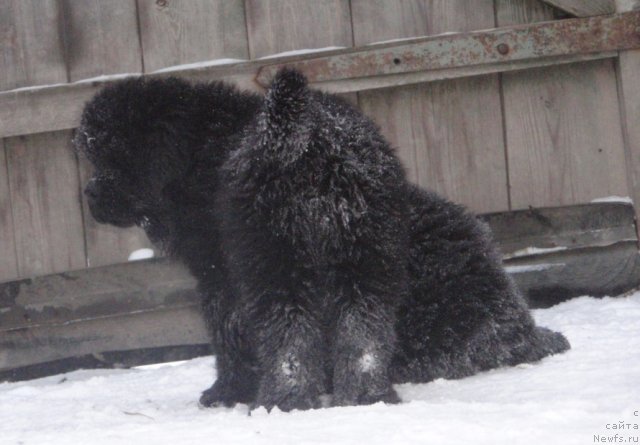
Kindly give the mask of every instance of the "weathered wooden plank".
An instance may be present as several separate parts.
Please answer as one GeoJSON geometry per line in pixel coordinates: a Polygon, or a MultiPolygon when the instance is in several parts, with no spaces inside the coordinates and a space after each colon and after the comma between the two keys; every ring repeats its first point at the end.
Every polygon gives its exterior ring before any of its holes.
{"type": "MultiPolygon", "coordinates": [[[[9,136],[72,128],[76,127],[84,103],[88,100],[102,87],[115,79],[103,79],[102,81],[80,82],[67,85],[52,85],[45,88],[0,92],[0,136],[9,136]]],[[[439,80],[475,76],[485,73],[503,72],[580,61],[616,57],[618,52],[604,51],[603,42],[594,34],[585,38],[590,44],[588,54],[577,54],[552,57],[536,57],[530,60],[509,61],[509,54],[504,56],[505,60],[497,63],[489,60],[494,56],[490,52],[485,64],[470,67],[455,61],[453,68],[441,68],[418,72],[325,82],[313,85],[337,92],[345,92],[439,80]]],[[[199,67],[190,67],[156,75],[161,76],[172,75],[199,81],[224,80],[237,83],[243,88],[256,89],[261,88],[255,81],[256,73],[265,66],[291,64],[304,60],[317,59],[317,54],[281,56],[277,58],[222,65],[214,65],[199,67]]],[[[331,51],[324,54],[342,55],[349,54],[355,58],[381,48],[396,51],[414,43],[392,42],[374,47],[355,48],[331,51]]],[[[495,38],[493,29],[465,36],[469,39],[495,38]]],[[[428,38],[436,47],[454,37],[447,35],[428,38]]],[[[629,46],[629,41],[626,34],[620,33],[620,43],[629,46]]],[[[504,10],[498,11],[508,17],[504,10]]],[[[308,73],[313,80],[314,73],[308,73]]],[[[446,57],[450,58],[452,54],[447,53],[446,57]]],[[[596,20],[592,19],[574,19],[579,20],[596,20]]]]}
{"type": "MultiPolygon", "coordinates": [[[[631,196],[636,204],[640,203],[640,124],[640,78],[640,50],[622,51],[617,61],[618,87],[622,123],[625,146],[627,177],[631,196]]],[[[633,10],[640,10],[640,0],[617,0],[618,13],[633,10]]],[[[640,211],[636,207],[636,216],[640,219],[640,211]]]]}
{"type": "Polygon", "coordinates": [[[408,171],[409,178],[423,186],[433,189],[455,201],[466,205],[476,211],[495,211],[508,209],[508,205],[499,100],[497,79],[477,78],[406,87],[390,90],[360,92],[360,105],[380,125],[385,136],[391,140],[408,171]],[[489,108],[494,113],[486,113],[489,108]]]}
{"type": "Polygon", "coordinates": [[[142,73],[142,61],[140,43],[138,32],[136,0],[112,0],[107,3],[100,0],[87,0],[80,2],[69,0],[62,0],[62,7],[65,25],[64,30],[64,38],[69,79],[71,81],[118,73],[142,73]]]}
{"type": "Polygon", "coordinates": [[[192,344],[202,344],[207,342],[207,335],[203,320],[196,306],[185,306],[134,313],[128,315],[84,320],[66,324],[37,326],[26,329],[7,331],[0,337],[0,370],[74,357],[111,351],[120,351],[192,344]]]}
{"type": "MultiPolygon", "coordinates": [[[[150,260],[105,267],[74,271],[0,284],[0,374],[9,369],[56,361],[49,370],[71,365],[104,366],[116,363],[121,354],[103,354],[110,351],[126,351],[154,348],[163,349],[148,351],[140,357],[129,353],[126,365],[141,364],[150,358],[161,359],[177,351],[185,348],[181,345],[199,345],[199,353],[208,339],[199,310],[199,300],[194,289],[195,281],[182,266],[165,260],[150,260]],[[97,355],[97,361],[83,356],[97,355]]],[[[20,372],[45,372],[41,367],[24,369],[20,372]]],[[[192,347],[182,353],[193,354],[192,347]]]]}
{"type": "Polygon", "coordinates": [[[85,254],[79,192],[79,184],[76,160],[70,143],[71,135],[68,131],[4,139],[9,170],[8,174],[13,216],[19,276],[24,277],[85,267],[85,254]]]}
{"type": "Polygon", "coordinates": [[[541,255],[526,256],[505,260],[505,266],[522,291],[532,308],[547,307],[575,297],[586,295],[597,297],[608,296],[617,296],[640,286],[640,258],[637,241],[623,241],[608,246],[588,247],[552,252],[541,255]]]}
{"type": "MultiPolygon", "coordinates": [[[[496,75],[385,90],[367,91],[360,94],[360,103],[363,110],[377,121],[384,133],[398,149],[411,180],[437,191],[478,211],[504,210],[508,208],[502,123],[500,116],[499,88],[496,75]]],[[[440,1],[427,3],[419,1],[386,1],[372,2],[355,0],[352,4],[355,44],[364,45],[380,39],[403,38],[452,31],[465,31],[494,26],[493,1],[476,2],[472,5],[464,1],[440,1]]]]}
{"type": "Polygon", "coordinates": [[[119,316],[137,312],[147,312],[160,308],[196,306],[198,301],[195,291],[195,281],[184,267],[164,259],[139,261],[97,268],[78,270],[0,284],[0,306],[3,310],[0,314],[0,332],[9,331],[44,325],[62,325],[88,319],[119,316]]]}
{"type": "Polygon", "coordinates": [[[496,26],[505,27],[503,26],[522,24],[532,24],[549,20],[554,19],[558,11],[555,9],[539,0],[495,0],[496,26]]]}
{"type": "Polygon", "coordinates": [[[610,61],[601,61],[554,68],[537,69],[524,73],[503,75],[506,132],[507,138],[512,203],[514,208],[524,208],[532,206],[564,205],[583,202],[609,195],[628,196],[623,142],[620,121],[614,67],[610,61]]]}
{"type": "Polygon", "coordinates": [[[18,278],[17,256],[14,235],[12,206],[11,206],[7,166],[4,143],[0,138],[0,243],[2,254],[0,254],[0,282],[18,278]]]}
{"type": "Polygon", "coordinates": [[[351,18],[348,0],[246,0],[247,28],[251,58],[258,58],[285,51],[340,46],[351,47],[353,43],[351,28],[351,18]]]}
{"type": "Polygon", "coordinates": [[[624,241],[637,241],[633,205],[619,202],[607,202],[609,203],[588,204],[563,207],[533,208],[517,211],[492,213],[481,215],[481,219],[489,224],[504,256],[509,257],[524,256],[529,248],[540,249],[573,249],[585,247],[605,246],[624,241]]]}
{"type": "Polygon", "coordinates": [[[379,1],[361,0],[352,0],[352,8],[354,32],[354,38],[357,45],[368,44],[390,40],[432,35],[444,32],[477,30],[480,24],[493,24],[493,18],[491,1],[484,0],[473,2],[442,0],[379,1]]]}
{"type": "Polygon", "coordinates": [[[62,38],[59,31],[62,27],[62,16],[59,3],[55,0],[5,0],[0,3],[0,74],[0,91],[26,86],[48,84],[63,82],[67,80],[62,38]]]}
{"type": "Polygon", "coordinates": [[[586,17],[591,16],[611,14],[615,12],[614,4],[614,0],[541,0],[548,4],[578,17],[586,17]]]}
{"type": "Polygon", "coordinates": [[[138,0],[141,38],[142,42],[145,72],[151,72],[165,67],[222,58],[248,59],[247,38],[243,0],[138,0]]]}
{"type": "MultiPolygon", "coordinates": [[[[13,226],[19,276],[48,273],[81,267],[85,264],[84,245],[78,194],[77,164],[69,143],[70,133],[66,131],[5,140],[11,203],[13,215],[13,226]]],[[[10,66],[0,68],[3,72],[1,89],[44,84],[66,83],[68,79],[65,61],[62,32],[64,21],[60,3],[56,1],[22,1],[10,0],[2,4],[11,23],[8,29],[5,54],[2,60],[10,66]]]]}
{"type": "Polygon", "coordinates": [[[640,0],[614,0],[615,6],[617,12],[622,13],[632,11],[636,11],[640,10],[640,0]]]}
{"type": "MultiPolygon", "coordinates": [[[[520,208],[574,204],[609,195],[628,196],[625,174],[625,164],[614,68],[612,61],[597,61],[586,63],[531,70],[526,72],[502,74],[511,202],[514,209],[520,208]]],[[[525,16],[519,9],[527,7],[527,3],[498,1],[499,26],[508,25],[525,16]]],[[[539,20],[549,17],[529,15],[529,20],[539,20]]]]}
{"type": "Polygon", "coordinates": [[[16,381],[27,380],[69,372],[81,369],[126,368],[137,366],[186,360],[211,354],[211,344],[204,344],[167,346],[121,351],[110,351],[71,357],[18,367],[0,371],[0,382],[7,381],[16,381]]]}

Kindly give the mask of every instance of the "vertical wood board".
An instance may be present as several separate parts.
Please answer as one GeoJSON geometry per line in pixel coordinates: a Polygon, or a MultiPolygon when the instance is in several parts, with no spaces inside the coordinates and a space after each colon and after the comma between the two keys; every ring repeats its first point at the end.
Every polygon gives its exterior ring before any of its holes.
{"type": "Polygon", "coordinates": [[[615,12],[614,4],[614,0],[543,0],[544,2],[578,17],[587,17],[591,16],[611,14],[615,12]]]}
{"type": "MultiPolygon", "coordinates": [[[[495,211],[508,209],[507,183],[498,79],[497,74],[469,79],[463,79],[359,93],[361,109],[376,120],[385,135],[396,148],[406,168],[410,180],[439,192],[451,199],[467,206],[476,211],[495,211]]],[[[466,2],[461,0],[412,1],[376,1],[352,0],[352,6],[355,46],[386,40],[436,34],[452,31],[466,31],[490,28],[494,25],[493,1],[466,2]]]]}
{"type": "Polygon", "coordinates": [[[74,81],[104,75],[120,73],[138,73],[142,71],[142,65],[140,44],[137,21],[137,9],[135,0],[111,0],[107,2],[100,0],[85,0],[81,2],[70,0],[62,0],[64,16],[64,26],[65,44],[67,64],[70,81],[74,81]]]}
{"type": "Polygon", "coordinates": [[[0,138],[0,281],[6,281],[18,277],[17,259],[13,225],[13,215],[10,197],[9,184],[4,143],[0,138]]]}
{"type": "MultiPolygon", "coordinates": [[[[4,139],[10,206],[12,213],[15,247],[13,251],[9,249],[2,255],[15,255],[18,276],[48,273],[83,267],[85,263],[84,248],[84,239],[78,194],[77,164],[69,145],[70,132],[59,132],[4,139]]],[[[0,59],[0,90],[44,84],[66,83],[68,79],[66,67],[63,37],[63,14],[60,2],[53,0],[6,0],[0,4],[2,55],[0,59]]],[[[1,274],[7,278],[10,274],[8,269],[1,274]]]]}
{"type": "Polygon", "coordinates": [[[527,23],[532,23],[554,19],[556,11],[550,6],[539,0],[495,0],[496,16],[497,21],[496,26],[499,27],[527,23]]]}
{"type": "MultiPolygon", "coordinates": [[[[610,60],[597,61],[502,74],[511,201],[514,208],[570,204],[588,202],[595,198],[613,195],[628,196],[625,168],[624,150],[618,105],[614,66],[610,60]]],[[[511,25],[525,19],[531,22],[553,18],[551,10],[543,8],[536,2],[516,2],[497,0],[499,26],[511,25]]]]}
{"type": "Polygon", "coordinates": [[[65,131],[4,139],[9,168],[9,183],[15,233],[18,269],[20,277],[24,277],[81,268],[85,266],[85,253],[77,168],[73,151],[70,145],[70,131],[65,131]]]}
{"type": "Polygon", "coordinates": [[[285,51],[340,46],[348,47],[353,45],[351,26],[351,19],[348,0],[246,0],[247,28],[251,58],[258,58],[285,51]]]}
{"type": "MultiPolygon", "coordinates": [[[[637,205],[640,201],[640,50],[622,51],[619,56],[617,65],[618,83],[618,88],[625,148],[628,185],[631,196],[636,204],[636,219],[640,218],[640,210],[637,205]]],[[[625,12],[633,10],[640,10],[640,0],[616,0],[617,12],[625,12]]]]}
{"type": "Polygon", "coordinates": [[[0,74],[0,91],[27,86],[47,84],[63,83],[67,81],[63,42],[61,33],[62,25],[62,16],[59,3],[55,0],[3,0],[0,4],[0,74]]]}
{"type": "Polygon", "coordinates": [[[223,58],[247,59],[248,55],[246,27],[243,0],[138,0],[140,27],[145,72],[151,72],[165,67],[223,58]]]}

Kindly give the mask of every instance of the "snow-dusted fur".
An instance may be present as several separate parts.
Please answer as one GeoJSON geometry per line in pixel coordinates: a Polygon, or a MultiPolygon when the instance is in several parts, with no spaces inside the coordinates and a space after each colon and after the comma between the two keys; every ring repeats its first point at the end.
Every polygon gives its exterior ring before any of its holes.
{"type": "Polygon", "coordinates": [[[144,226],[151,238],[187,264],[198,280],[217,355],[218,380],[200,399],[205,406],[245,402],[286,409],[318,406],[320,393],[332,391],[334,405],[398,400],[389,383],[461,377],[494,367],[534,361],[570,347],[562,335],[535,326],[523,300],[504,271],[484,225],[460,207],[408,183],[391,149],[370,120],[338,98],[309,90],[300,74],[286,70],[278,76],[264,99],[218,84],[192,86],[176,80],[128,81],[102,91],[86,108],[75,141],[97,168],[97,176],[86,186],[92,212],[99,221],[123,226],[135,223],[144,226]]]}
{"type": "Polygon", "coordinates": [[[222,218],[223,249],[228,256],[231,280],[238,285],[239,292],[232,311],[241,320],[239,332],[251,348],[261,375],[256,404],[270,408],[276,405],[283,409],[319,407],[320,394],[331,391],[333,405],[351,405],[398,401],[389,377],[389,367],[396,341],[395,326],[399,304],[406,298],[406,251],[408,240],[405,183],[403,171],[393,152],[370,120],[341,100],[307,89],[305,77],[294,71],[284,71],[277,76],[267,94],[255,122],[248,126],[243,141],[224,164],[217,208],[222,218]]]}
{"type": "Polygon", "coordinates": [[[410,247],[408,251],[409,299],[402,304],[396,328],[399,339],[392,366],[392,375],[395,383],[414,382],[426,382],[436,378],[459,378],[492,368],[536,361],[548,355],[569,350],[569,344],[563,335],[535,325],[525,301],[502,266],[500,254],[493,244],[489,228],[461,206],[454,204],[435,194],[408,184],[406,193],[409,204],[410,247]]]}
{"type": "MultiPolygon", "coordinates": [[[[101,91],[86,105],[74,139],[75,147],[93,163],[95,171],[85,189],[91,213],[98,222],[124,227],[136,224],[143,227],[150,239],[167,253],[185,263],[198,281],[204,315],[211,333],[214,350],[220,350],[218,309],[235,300],[223,261],[214,201],[220,167],[231,147],[235,147],[242,128],[253,118],[261,101],[260,96],[240,92],[230,86],[218,83],[192,85],[186,82],[171,78],[167,79],[136,79],[119,82],[101,91]]],[[[233,382],[233,395],[219,394],[217,402],[229,404],[237,402],[249,403],[254,399],[256,380],[252,375],[233,382]]]]}

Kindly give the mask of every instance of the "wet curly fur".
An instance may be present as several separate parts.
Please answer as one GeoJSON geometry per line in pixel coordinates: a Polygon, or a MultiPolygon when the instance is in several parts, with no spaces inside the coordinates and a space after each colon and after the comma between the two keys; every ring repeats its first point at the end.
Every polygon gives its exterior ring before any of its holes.
{"type": "Polygon", "coordinates": [[[425,382],[439,377],[457,378],[495,367],[535,361],[570,347],[563,335],[535,326],[525,303],[504,270],[486,227],[461,207],[409,184],[391,148],[371,121],[338,97],[309,90],[302,74],[286,70],[278,74],[264,98],[219,83],[192,85],[174,79],[125,81],[102,91],[86,107],[74,142],[97,169],[86,189],[92,214],[98,221],[123,226],[138,224],[145,228],[151,239],[187,265],[198,281],[217,356],[218,379],[200,398],[203,406],[228,405],[238,402],[288,409],[318,407],[320,394],[331,392],[334,406],[399,401],[390,383],[425,382]]]}

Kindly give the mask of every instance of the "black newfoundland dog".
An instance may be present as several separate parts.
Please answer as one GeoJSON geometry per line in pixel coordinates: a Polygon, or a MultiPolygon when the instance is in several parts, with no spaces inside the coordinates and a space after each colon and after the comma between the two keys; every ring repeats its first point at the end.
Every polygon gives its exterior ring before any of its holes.
{"type": "Polygon", "coordinates": [[[390,384],[464,377],[486,369],[534,361],[570,348],[563,335],[535,326],[524,301],[502,267],[487,228],[463,208],[409,184],[391,148],[368,118],[335,96],[307,89],[305,77],[294,71],[280,71],[265,97],[239,91],[222,83],[193,85],[177,80],[128,80],[102,90],[86,107],[74,142],[95,166],[96,173],[85,189],[93,216],[100,222],[124,226],[140,224],[152,241],[186,264],[197,279],[217,358],[218,379],[200,398],[204,406],[230,405],[239,402],[285,410],[317,407],[321,393],[331,393],[334,406],[399,401],[390,384]]]}

